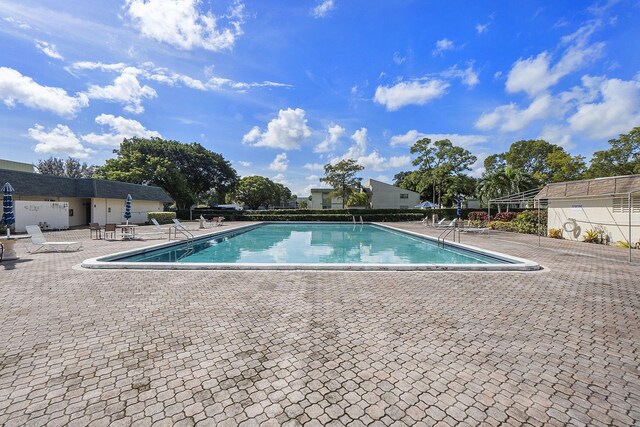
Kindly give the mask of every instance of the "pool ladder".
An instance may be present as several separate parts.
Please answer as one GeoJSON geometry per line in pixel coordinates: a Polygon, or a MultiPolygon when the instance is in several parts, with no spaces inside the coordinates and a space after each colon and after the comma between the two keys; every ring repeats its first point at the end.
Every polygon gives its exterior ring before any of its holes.
{"type": "MultiPolygon", "coordinates": [[[[352,214],[352,219],[354,226],[357,222],[356,221],[356,217],[353,215],[352,214]]],[[[361,226],[362,224],[363,226],[363,220],[362,216],[359,217],[360,221],[359,220],[361,226]]]]}
{"type": "Polygon", "coordinates": [[[452,225],[447,227],[438,237],[437,242],[439,248],[441,243],[443,248],[445,247],[445,240],[448,235],[452,232],[453,232],[453,242],[457,241],[456,240],[456,231],[458,234],[458,243],[460,243],[460,235],[461,231],[458,228],[457,221],[452,225]]]}
{"type": "Polygon", "coordinates": [[[169,228],[169,240],[171,240],[171,229],[175,230],[174,231],[174,238],[177,239],[178,232],[183,235],[186,239],[187,243],[187,251],[179,258],[182,258],[187,255],[193,252],[193,243],[194,235],[185,228],[178,226],[173,226],[169,228]]]}

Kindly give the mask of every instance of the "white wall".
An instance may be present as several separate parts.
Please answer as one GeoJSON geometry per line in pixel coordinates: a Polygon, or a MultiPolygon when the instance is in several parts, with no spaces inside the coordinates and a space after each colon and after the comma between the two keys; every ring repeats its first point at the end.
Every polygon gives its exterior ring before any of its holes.
{"type": "MultiPolygon", "coordinates": [[[[629,240],[629,211],[623,212],[615,212],[613,207],[614,197],[604,198],[574,199],[550,199],[548,213],[548,228],[563,229],[563,238],[571,240],[584,240],[584,235],[587,230],[602,227],[612,243],[629,240]],[[567,231],[573,229],[574,219],[577,226],[575,232],[567,231]]],[[[640,210],[636,209],[631,216],[631,243],[640,241],[640,210]]],[[[628,196],[619,196],[625,199],[628,196]]],[[[640,200],[637,195],[635,200],[640,200]]]]}
{"type": "Polygon", "coordinates": [[[69,229],[69,203],[65,202],[20,201],[14,201],[15,216],[16,218],[15,228],[16,232],[26,232],[26,225],[41,225],[41,229],[69,229]],[[43,224],[46,222],[48,227],[43,224]]]}
{"type": "MultiPolygon", "coordinates": [[[[123,216],[125,208],[125,199],[92,199],[92,213],[93,221],[103,225],[107,223],[114,223],[119,224],[127,222],[123,216]]],[[[137,200],[132,200],[132,218],[128,221],[133,224],[144,224],[148,219],[148,212],[163,212],[163,205],[161,201],[137,200]]]]}
{"type": "Polygon", "coordinates": [[[388,184],[373,180],[367,180],[364,185],[367,188],[371,189],[371,205],[373,209],[403,209],[412,208],[420,202],[420,195],[415,192],[397,187],[388,184]],[[407,198],[400,198],[401,193],[407,195],[407,198]]]}

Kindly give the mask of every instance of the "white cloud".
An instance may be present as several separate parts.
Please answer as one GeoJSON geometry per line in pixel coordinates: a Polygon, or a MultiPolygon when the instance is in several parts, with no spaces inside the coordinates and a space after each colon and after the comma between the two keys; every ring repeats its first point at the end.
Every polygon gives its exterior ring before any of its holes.
{"type": "Polygon", "coordinates": [[[352,134],[351,138],[354,140],[355,144],[350,147],[342,158],[345,159],[357,159],[365,154],[367,146],[367,129],[363,127],[352,134]]]}
{"type": "Polygon", "coordinates": [[[393,180],[389,177],[385,175],[379,175],[375,178],[374,178],[375,180],[389,184],[392,184],[393,180]]]}
{"type": "Polygon", "coordinates": [[[463,84],[468,87],[471,88],[475,86],[479,83],[478,73],[473,70],[473,64],[469,64],[469,66],[465,70],[461,70],[455,65],[442,73],[441,74],[442,76],[450,78],[460,78],[463,84]]]}
{"type": "Polygon", "coordinates": [[[558,83],[561,78],[575,71],[598,58],[601,54],[605,43],[588,44],[589,38],[597,26],[596,24],[587,24],[574,33],[563,38],[561,44],[569,44],[556,64],[551,66],[551,55],[545,51],[533,57],[516,61],[509,73],[506,83],[506,92],[515,93],[522,91],[533,97],[558,83]]]}
{"type": "Polygon", "coordinates": [[[544,94],[534,99],[526,109],[520,109],[514,104],[503,105],[496,108],[490,113],[483,113],[475,123],[475,127],[482,130],[489,130],[497,127],[501,132],[510,132],[522,130],[532,122],[541,119],[552,116],[559,106],[554,106],[554,100],[550,95],[544,94]]]}
{"type": "Polygon", "coordinates": [[[401,82],[391,87],[385,86],[378,86],[375,93],[374,101],[385,106],[388,111],[395,111],[402,107],[413,104],[416,105],[423,105],[433,99],[439,98],[445,94],[449,84],[443,81],[436,79],[421,81],[401,82]]]}
{"type": "Polygon", "coordinates": [[[311,171],[323,171],[324,169],[324,165],[319,163],[307,163],[302,167],[311,171]]]}
{"type": "Polygon", "coordinates": [[[273,182],[281,184],[288,187],[291,185],[287,180],[284,174],[280,173],[271,178],[271,179],[273,182]]]}
{"type": "Polygon", "coordinates": [[[312,11],[312,15],[316,18],[324,18],[329,12],[335,8],[335,4],[334,0],[323,0],[318,3],[316,7],[314,7],[312,11]]]}
{"type": "Polygon", "coordinates": [[[490,25],[490,23],[482,24],[477,23],[475,27],[477,34],[481,34],[485,33],[490,25]]]}
{"type": "Polygon", "coordinates": [[[281,153],[276,156],[272,162],[268,167],[269,169],[274,171],[283,172],[287,170],[289,162],[286,153],[281,153]]]}
{"type": "Polygon", "coordinates": [[[35,153],[40,153],[61,154],[79,158],[87,158],[94,151],[84,147],[74,133],[68,126],[59,124],[48,133],[43,126],[36,124],[33,128],[28,128],[28,135],[39,143],[35,146],[35,153]]]}
{"type": "Polygon", "coordinates": [[[82,61],[74,63],[68,70],[99,70],[107,72],[124,72],[126,69],[128,73],[133,74],[140,79],[145,79],[171,86],[182,85],[189,88],[202,91],[216,91],[228,89],[240,92],[245,92],[252,88],[269,87],[284,87],[289,88],[293,86],[287,84],[269,81],[255,82],[242,82],[215,76],[209,76],[205,82],[187,75],[177,73],[162,67],[155,67],[153,63],[145,63],[136,68],[123,63],[108,64],[97,62],[82,61]]]}
{"type": "Polygon", "coordinates": [[[306,125],[307,121],[304,110],[298,108],[294,110],[290,108],[286,110],[280,110],[277,117],[270,121],[265,132],[262,132],[260,128],[256,126],[242,138],[243,143],[249,143],[253,146],[261,146],[288,150],[299,149],[302,140],[311,136],[311,129],[306,125]]]}
{"type": "Polygon", "coordinates": [[[554,125],[545,125],[537,139],[541,139],[553,144],[555,144],[569,149],[575,146],[571,141],[572,136],[570,130],[566,127],[554,125]]]}
{"type": "Polygon", "coordinates": [[[394,52],[393,58],[393,62],[399,65],[406,61],[406,57],[404,57],[398,52],[394,52]]]}
{"type": "Polygon", "coordinates": [[[89,101],[86,95],[79,93],[74,97],[68,95],[66,91],[60,88],[43,86],[33,81],[30,77],[24,76],[16,70],[4,67],[0,67],[0,98],[8,107],[13,108],[18,102],[28,107],[52,112],[58,115],[72,117],[80,110],[89,105],[89,101]]]}
{"type": "Polygon", "coordinates": [[[102,114],[96,117],[95,122],[100,125],[108,127],[109,131],[101,134],[91,133],[82,136],[81,139],[92,144],[99,145],[118,147],[125,138],[137,137],[142,138],[162,137],[159,132],[147,130],[141,123],[135,120],[104,114],[102,114]]]}
{"type": "Polygon", "coordinates": [[[482,135],[476,135],[470,134],[466,135],[458,134],[431,134],[419,132],[416,130],[411,130],[404,134],[392,136],[390,139],[390,144],[392,147],[401,146],[412,146],[417,141],[423,138],[428,138],[432,141],[435,141],[447,139],[451,141],[454,145],[460,146],[468,149],[473,146],[487,142],[487,137],[482,135]]]}
{"type": "Polygon", "coordinates": [[[55,59],[61,60],[65,59],[59,53],[56,48],[56,46],[45,41],[36,40],[35,43],[36,47],[43,53],[48,56],[55,59]]]}
{"type": "Polygon", "coordinates": [[[304,178],[307,180],[310,181],[317,181],[319,180],[319,176],[317,175],[310,175],[304,178]]]}
{"type": "Polygon", "coordinates": [[[583,84],[597,88],[599,93],[598,102],[589,102],[579,105],[576,112],[568,119],[571,129],[585,133],[590,137],[595,139],[608,138],[627,132],[635,126],[640,125],[640,73],[634,80],[626,81],[618,79],[595,78],[587,76],[583,77],[583,84]]]}
{"type": "Polygon", "coordinates": [[[23,29],[21,30],[25,30],[32,29],[30,25],[24,22],[15,19],[11,17],[7,17],[2,19],[7,22],[16,28],[23,29]]]}
{"type": "Polygon", "coordinates": [[[438,40],[436,43],[436,48],[432,51],[433,56],[438,56],[438,55],[442,56],[445,51],[454,49],[454,45],[453,41],[450,40],[445,38],[445,39],[438,40]]]}
{"type": "Polygon", "coordinates": [[[203,3],[198,0],[126,0],[125,9],[134,24],[140,31],[143,36],[172,45],[181,49],[201,48],[212,51],[219,51],[232,48],[237,38],[243,34],[241,26],[244,22],[243,13],[244,5],[236,0],[225,17],[228,25],[225,29],[219,25],[219,17],[210,12],[202,13],[197,8],[203,3]]]}
{"type": "Polygon", "coordinates": [[[355,144],[351,146],[343,156],[331,159],[331,163],[336,163],[341,160],[353,159],[360,165],[369,170],[382,171],[393,168],[402,167],[410,164],[411,160],[410,156],[396,156],[389,158],[383,157],[376,151],[366,154],[368,144],[367,129],[362,128],[354,132],[355,133],[350,137],[354,140],[355,144]]]}
{"type": "Polygon", "coordinates": [[[346,129],[338,125],[333,125],[328,127],[327,131],[328,135],[321,143],[315,146],[313,151],[316,153],[325,153],[333,151],[335,148],[339,139],[341,138],[346,129]]]}
{"type": "Polygon", "coordinates": [[[139,70],[134,67],[126,67],[118,77],[114,81],[113,85],[104,86],[90,85],[86,93],[89,98],[94,99],[99,99],[111,102],[120,102],[125,104],[124,110],[136,114],[144,112],[144,107],[141,105],[143,98],[154,98],[158,95],[154,89],[146,85],[141,86],[137,78],[139,70]]]}
{"type": "Polygon", "coordinates": [[[252,164],[252,162],[244,161],[238,161],[238,164],[243,167],[250,167],[252,164]]]}

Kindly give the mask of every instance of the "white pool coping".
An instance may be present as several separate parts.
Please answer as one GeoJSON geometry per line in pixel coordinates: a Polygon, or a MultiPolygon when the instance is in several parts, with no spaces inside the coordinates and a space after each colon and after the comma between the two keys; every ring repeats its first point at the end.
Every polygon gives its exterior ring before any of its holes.
{"type": "MultiPolygon", "coordinates": [[[[328,270],[351,271],[536,271],[542,269],[540,265],[532,261],[464,244],[449,241],[445,242],[445,246],[463,249],[480,255],[493,257],[507,261],[507,263],[485,264],[362,264],[327,263],[203,263],[158,262],[126,262],[109,260],[139,254],[184,243],[184,239],[163,243],[88,259],[82,262],[81,266],[88,269],[120,269],[143,270],[328,270]]],[[[281,223],[277,222],[264,221],[257,223],[237,226],[197,236],[194,240],[200,240],[248,228],[253,228],[262,224],[281,223]]],[[[367,222],[370,224],[423,239],[435,242],[436,238],[383,224],[372,222],[367,222]]],[[[294,222],[302,224],[306,223],[343,224],[354,225],[349,222],[294,222]]]]}

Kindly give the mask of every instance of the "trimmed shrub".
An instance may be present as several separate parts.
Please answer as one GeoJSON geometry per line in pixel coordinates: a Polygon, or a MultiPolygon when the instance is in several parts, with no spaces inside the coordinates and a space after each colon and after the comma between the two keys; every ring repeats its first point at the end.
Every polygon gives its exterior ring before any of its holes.
{"type": "Polygon", "coordinates": [[[487,212],[485,211],[473,211],[468,214],[467,218],[473,222],[487,222],[489,221],[489,217],[487,212]]]}
{"type": "Polygon", "coordinates": [[[154,218],[161,224],[166,223],[171,223],[172,219],[176,218],[176,213],[174,212],[149,212],[148,215],[148,222],[151,222],[151,219],[154,218]]]}
{"type": "Polygon", "coordinates": [[[512,222],[514,225],[517,232],[527,234],[534,234],[543,233],[547,228],[547,211],[540,211],[540,228],[538,228],[538,211],[534,210],[528,210],[520,213],[512,222]]]}
{"type": "Polygon", "coordinates": [[[497,221],[493,221],[489,223],[489,228],[493,230],[515,232],[517,231],[516,228],[512,222],[497,221]]]}
{"type": "Polygon", "coordinates": [[[500,212],[502,213],[497,213],[494,218],[496,220],[494,221],[509,222],[515,219],[519,214],[519,212],[500,212]]]}
{"type": "Polygon", "coordinates": [[[562,228],[550,228],[548,232],[550,238],[559,239],[563,239],[563,232],[562,228]]]}

